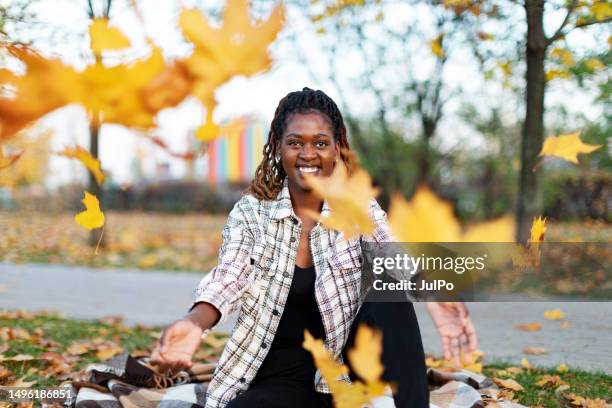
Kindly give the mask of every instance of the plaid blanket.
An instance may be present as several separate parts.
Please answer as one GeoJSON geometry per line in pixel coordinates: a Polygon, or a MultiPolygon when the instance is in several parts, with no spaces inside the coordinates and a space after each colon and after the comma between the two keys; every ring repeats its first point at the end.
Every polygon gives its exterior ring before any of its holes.
{"type": "MultiPolygon", "coordinates": [[[[195,363],[191,369],[170,376],[157,373],[154,367],[149,364],[149,358],[145,356],[136,358],[126,353],[101,363],[87,365],[83,377],[66,382],[62,386],[71,388],[75,397],[64,402],[65,407],[82,408],[204,408],[206,401],[206,392],[217,362],[195,363]]],[[[496,385],[489,378],[465,370],[451,373],[429,368],[428,379],[431,387],[430,398],[430,408],[478,408],[485,407],[508,408],[519,408],[524,406],[500,398],[502,394],[496,385]]],[[[390,393],[385,397],[377,399],[370,408],[389,408],[394,407],[390,393]]]]}

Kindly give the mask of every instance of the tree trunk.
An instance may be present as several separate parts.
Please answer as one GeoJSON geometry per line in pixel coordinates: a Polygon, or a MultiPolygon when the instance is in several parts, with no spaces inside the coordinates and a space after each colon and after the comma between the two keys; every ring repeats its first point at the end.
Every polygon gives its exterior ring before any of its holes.
{"type": "Polygon", "coordinates": [[[544,0],[525,0],[525,7],[528,27],[527,32],[526,59],[527,64],[526,77],[526,110],[521,139],[521,164],[516,214],[517,222],[516,238],[518,242],[526,242],[530,235],[530,227],[533,217],[540,215],[542,206],[542,198],[539,183],[538,173],[532,171],[542,146],[544,131],[544,102],[546,82],[544,64],[547,45],[543,27],[544,0]]]}
{"type": "MultiPolygon", "coordinates": [[[[92,119],[90,125],[90,152],[93,157],[97,159],[99,158],[99,134],[100,126],[97,120],[92,119]]],[[[102,206],[103,192],[92,173],[88,172],[89,176],[88,191],[92,194],[96,196],[102,206]]],[[[98,243],[100,241],[100,247],[104,247],[104,240],[100,240],[102,232],[102,228],[92,230],[90,233],[89,243],[91,247],[96,247],[98,243]]]]}

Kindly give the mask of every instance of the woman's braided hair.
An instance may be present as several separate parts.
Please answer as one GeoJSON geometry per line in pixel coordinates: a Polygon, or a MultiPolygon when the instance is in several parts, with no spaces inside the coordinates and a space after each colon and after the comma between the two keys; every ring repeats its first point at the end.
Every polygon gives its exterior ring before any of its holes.
{"type": "Polygon", "coordinates": [[[271,124],[267,142],[263,150],[263,158],[256,171],[254,178],[246,192],[252,194],[259,200],[274,200],[282,188],[283,182],[286,175],[281,163],[275,161],[276,154],[280,155],[281,139],[291,116],[296,113],[303,114],[315,112],[323,114],[329,121],[334,135],[334,142],[339,142],[341,159],[350,171],[351,167],[351,159],[349,155],[349,147],[346,129],[342,115],[334,101],[322,91],[305,87],[301,90],[289,93],[280,101],[271,124]]]}

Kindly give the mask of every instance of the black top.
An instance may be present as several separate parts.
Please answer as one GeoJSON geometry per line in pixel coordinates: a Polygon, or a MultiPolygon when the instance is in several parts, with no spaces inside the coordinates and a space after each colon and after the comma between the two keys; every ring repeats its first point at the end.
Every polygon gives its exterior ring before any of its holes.
{"type": "Polygon", "coordinates": [[[316,300],[314,289],[314,284],[316,275],[314,267],[302,268],[296,265],[292,282],[285,307],[278,326],[276,334],[269,351],[260,368],[253,382],[271,382],[295,385],[303,385],[309,388],[314,388],[314,376],[316,369],[311,353],[302,347],[305,328],[316,338],[325,338],[325,332],[316,300]]]}

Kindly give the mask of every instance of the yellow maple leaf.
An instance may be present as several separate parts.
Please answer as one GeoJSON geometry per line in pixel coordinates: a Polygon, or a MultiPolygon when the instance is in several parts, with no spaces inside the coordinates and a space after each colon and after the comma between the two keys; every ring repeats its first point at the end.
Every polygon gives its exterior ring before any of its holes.
{"type": "Polygon", "coordinates": [[[583,143],[579,136],[580,136],[581,131],[574,132],[574,133],[548,137],[544,142],[542,149],[538,156],[553,156],[562,158],[573,163],[578,164],[577,154],[582,153],[590,153],[601,147],[603,145],[592,145],[583,143]]]}
{"type": "Polygon", "coordinates": [[[349,239],[359,234],[368,235],[374,231],[374,225],[369,216],[369,210],[370,200],[377,196],[379,189],[373,188],[369,174],[363,169],[356,169],[349,178],[346,166],[339,161],[330,177],[320,177],[304,174],[306,182],[310,185],[317,196],[327,201],[331,211],[329,216],[322,218],[316,212],[307,212],[308,215],[315,219],[319,219],[325,227],[343,232],[345,238],[349,239]]]}
{"type": "Polygon", "coordinates": [[[5,155],[4,152],[3,148],[0,144],[0,170],[6,168],[10,167],[12,165],[22,156],[23,152],[23,151],[19,153],[5,155]]]}
{"type": "Polygon", "coordinates": [[[82,226],[89,230],[95,229],[99,228],[103,226],[105,222],[105,218],[103,213],[100,209],[98,200],[96,196],[89,193],[86,190],[84,193],[84,198],[82,201],[86,209],[86,210],[80,213],[75,216],[75,221],[82,226]]]}
{"type": "Polygon", "coordinates": [[[130,42],[119,29],[109,26],[109,22],[107,18],[98,18],[92,20],[89,27],[90,41],[90,46],[93,53],[99,55],[106,50],[117,50],[130,47],[130,42]]]}
{"type": "MultiPolygon", "coordinates": [[[[315,364],[320,371],[321,375],[326,381],[332,394],[335,403],[334,406],[338,408],[358,408],[370,403],[372,399],[384,395],[385,388],[386,384],[366,372],[365,373],[368,379],[365,383],[361,381],[354,381],[350,384],[339,380],[339,377],[348,373],[347,367],[336,362],[331,352],[326,349],[322,340],[313,338],[308,331],[305,331],[304,338],[303,347],[312,354],[315,364]]],[[[370,356],[363,356],[369,350],[380,350],[380,344],[370,344],[371,342],[378,343],[381,339],[366,333],[361,335],[361,350],[357,351],[356,363],[360,366],[360,369],[368,369],[369,364],[382,367],[379,362],[373,362],[370,356]],[[367,359],[367,363],[360,361],[363,358],[367,359]]],[[[364,326],[359,326],[357,336],[359,337],[364,326]]],[[[350,363],[353,364],[352,358],[350,363]]]]}
{"type": "Polygon", "coordinates": [[[442,41],[444,36],[444,32],[440,34],[435,38],[433,40],[429,41],[429,45],[432,53],[437,57],[442,59],[445,53],[444,50],[442,46],[442,41]]]}
{"type": "Polygon", "coordinates": [[[533,220],[531,229],[530,234],[530,238],[529,242],[534,243],[538,243],[543,242],[546,230],[546,218],[538,217],[533,220]]]}
{"type": "Polygon", "coordinates": [[[411,200],[407,202],[402,196],[395,194],[392,198],[389,214],[389,223],[394,235],[399,242],[514,242],[514,221],[512,217],[504,217],[471,226],[462,233],[460,224],[454,214],[453,207],[451,203],[441,199],[436,195],[425,185],[421,185],[417,189],[411,200]]]}
{"type": "MultiPolygon", "coordinates": [[[[271,68],[272,61],[267,51],[268,46],[274,41],[282,26],[284,18],[284,8],[281,3],[275,7],[266,21],[253,24],[251,20],[248,0],[228,0],[223,13],[222,23],[219,28],[211,27],[204,15],[200,11],[193,9],[187,9],[182,11],[179,18],[179,25],[185,38],[195,46],[192,54],[183,61],[194,81],[192,92],[204,105],[208,111],[212,111],[215,106],[214,91],[222,84],[235,75],[251,76],[271,68]]],[[[202,138],[206,139],[206,132],[202,129],[202,138]]]]}
{"type": "Polygon", "coordinates": [[[561,320],[565,318],[565,314],[559,309],[554,309],[552,310],[548,310],[544,312],[544,317],[549,320],[561,320]]]}
{"type": "Polygon", "coordinates": [[[382,350],[382,333],[364,325],[359,327],[355,341],[355,347],[348,352],[348,358],[356,374],[368,382],[377,381],[383,373],[384,369],[380,361],[382,350]]]}
{"type": "Polygon", "coordinates": [[[96,182],[100,185],[105,181],[105,175],[101,169],[101,165],[99,160],[95,158],[85,149],[79,146],[75,146],[74,148],[70,148],[66,147],[63,151],[59,152],[58,154],[66,157],[73,158],[78,160],[89,170],[96,180],[96,182]]]}

